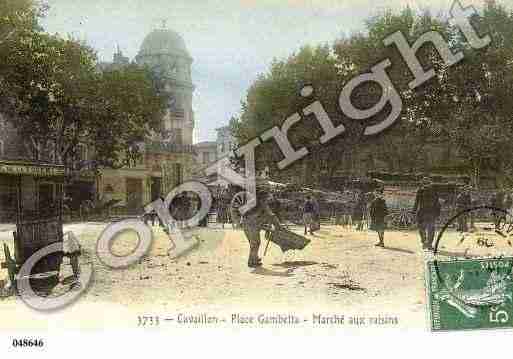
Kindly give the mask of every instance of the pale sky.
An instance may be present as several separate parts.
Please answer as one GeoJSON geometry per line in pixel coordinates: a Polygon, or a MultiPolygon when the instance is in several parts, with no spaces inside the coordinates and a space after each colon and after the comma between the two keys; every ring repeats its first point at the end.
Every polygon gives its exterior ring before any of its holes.
{"type": "MultiPolygon", "coordinates": [[[[137,54],[144,37],[154,29],[161,27],[162,20],[167,20],[167,27],[181,34],[194,61],[192,75],[196,88],[193,105],[196,117],[196,141],[215,140],[215,129],[228,123],[230,117],[239,113],[241,100],[245,98],[247,89],[259,74],[267,70],[273,58],[284,58],[304,45],[330,43],[342,33],[349,33],[362,29],[364,20],[385,8],[399,9],[408,4],[415,9],[431,8],[436,14],[440,11],[447,13],[453,0],[135,0],[48,0],[50,10],[44,24],[47,31],[63,35],[70,34],[84,40],[97,50],[101,61],[110,61],[118,44],[125,55],[133,59],[137,54]]],[[[481,4],[482,0],[461,0],[462,5],[481,4]]]]}

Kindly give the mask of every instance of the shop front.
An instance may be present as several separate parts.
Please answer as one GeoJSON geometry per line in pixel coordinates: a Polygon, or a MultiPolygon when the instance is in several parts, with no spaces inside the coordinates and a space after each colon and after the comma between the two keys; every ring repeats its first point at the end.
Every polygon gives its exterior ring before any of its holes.
{"type": "Polygon", "coordinates": [[[60,209],[65,170],[63,166],[50,164],[18,161],[0,161],[0,223],[12,223],[16,222],[19,216],[38,218],[58,213],[60,209]]]}

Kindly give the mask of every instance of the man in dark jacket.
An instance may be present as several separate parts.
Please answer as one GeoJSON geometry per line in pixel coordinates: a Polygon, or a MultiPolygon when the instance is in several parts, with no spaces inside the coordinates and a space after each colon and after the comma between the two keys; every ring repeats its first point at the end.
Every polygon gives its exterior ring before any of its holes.
{"type": "Polygon", "coordinates": [[[383,196],[383,189],[381,188],[376,191],[376,194],[370,206],[371,228],[378,233],[379,241],[375,246],[384,247],[385,218],[388,213],[387,205],[383,196]]]}
{"type": "Polygon", "coordinates": [[[433,244],[435,232],[435,227],[436,221],[440,215],[441,208],[438,195],[433,187],[429,178],[423,178],[422,185],[417,192],[414,207],[414,211],[416,212],[419,231],[423,247],[423,249],[431,250],[433,244]]]}
{"type": "Polygon", "coordinates": [[[462,189],[461,193],[457,196],[456,200],[456,204],[458,215],[459,215],[458,220],[458,231],[464,232],[468,232],[468,223],[469,213],[465,211],[467,211],[471,208],[472,204],[472,200],[470,191],[470,187],[467,186],[462,189]]]}
{"type": "Polygon", "coordinates": [[[500,223],[502,218],[504,218],[504,212],[503,214],[504,206],[504,192],[500,191],[497,191],[492,197],[490,202],[490,206],[493,208],[492,211],[492,216],[494,220],[495,228],[499,230],[500,223]]]}

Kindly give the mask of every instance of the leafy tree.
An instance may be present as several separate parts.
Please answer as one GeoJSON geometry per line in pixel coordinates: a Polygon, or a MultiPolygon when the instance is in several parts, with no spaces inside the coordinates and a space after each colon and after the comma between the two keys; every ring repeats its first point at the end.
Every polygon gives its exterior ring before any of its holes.
{"type": "MultiPolygon", "coordinates": [[[[426,32],[435,31],[441,34],[450,44],[455,36],[454,30],[439,18],[432,16],[428,10],[416,15],[408,6],[398,15],[389,10],[366,21],[367,31],[364,33],[357,33],[348,38],[340,39],[335,45],[335,50],[343,68],[352,70],[354,76],[368,71],[371,66],[385,59],[390,59],[392,65],[386,70],[403,99],[403,111],[401,117],[390,131],[368,140],[367,147],[379,159],[387,164],[388,170],[395,171],[405,171],[428,170],[423,153],[427,146],[434,141],[445,141],[448,137],[438,122],[442,119],[447,119],[450,112],[443,103],[445,91],[438,76],[433,78],[414,90],[410,90],[408,84],[414,78],[396,46],[385,46],[383,40],[399,30],[411,44],[426,32]]],[[[444,63],[433,45],[425,45],[416,53],[424,68],[434,68],[437,74],[444,72],[444,63]]],[[[364,84],[359,90],[354,103],[366,109],[376,103],[377,99],[371,84],[364,84]]],[[[385,112],[377,116],[377,120],[389,114],[385,112]]]]}
{"type": "MultiPolygon", "coordinates": [[[[452,36],[451,29],[427,12],[417,15],[407,7],[403,12],[397,15],[389,11],[368,20],[366,31],[336,41],[333,46],[305,47],[285,60],[273,62],[270,71],[259,78],[250,89],[246,100],[243,104],[241,118],[232,126],[241,144],[275,125],[280,125],[290,115],[301,110],[312,102],[312,98],[304,99],[299,96],[299,89],[306,84],[312,84],[315,90],[315,98],[321,101],[330,117],[336,124],[343,123],[346,128],[346,132],[326,145],[320,145],[318,139],[322,134],[319,124],[312,120],[303,121],[291,130],[289,137],[296,146],[307,145],[311,154],[294,167],[307,166],[305,182],[320,184],[320,176],[332,178],[344,163],[342,159],[347,152],[357,157],[364,153],[372,153],[373,159],[385,161],[389,169],[416,169],[423,160],[420,155],[430,132],[429,120],[419,115],[426,98],[433,95],[436,79],[425,85],[423,89],[414,93],[406,86],[413,78],[397,49],[383,44],[383,39],[399,30],[411,40],[430,30],[442,31],[448,38],[452,36]],[[386,110],[365,122],[355,121],[345,116],[338,107],[339,93],[347,82],[361,74],[369,71],[372,66],[388,57],[394,63],[387,71],[405,99],[405,110],[401,119],[392,130],[378,137],[366,138],[362,136],[365,125],[382,121],[389,114],[386,110]]],[[[370,108],[379,101],[381,90],[375,83],[364,83],[353,92],[352,101],[357,108],[370,108]]],[[[260,152],[260,162],[271,167],[282,158],[275,144],[270,151],[268,144],[260,152]]],[[[433,48],[423,48],[420,56],[426,64],[441,69],[441,60],[433,48]]]]}
{"type": "Polygon", "coordinates": [[[161,119],[166,112],[167,94],[158,90],[149,69],[133,64],[124,67],[102,73],[94,105],[95,118],[93,119],[96,123],[91,126],[95,130],[90,139],[97,149],[97,160],[109,167],[119,167],[138,160],[141,154],[133,144],[141,143],[153,130],[161,130],[161,119]]]}
{"type": "MultiPolygon", "coordinates": [[[[305,47],[285,60],[275,60],[267,74],[261,75],[248,91],[247,99],[242,105],[242,114],[240,118],[232,121],[232,128],[239,143],[243,144],[274,126],[280,126],[290,116],[296,113],[302,114],[302,110],[316,100],[320,100],[333,121],[338,125],[345,120],[337,108],[339,88],[344,81],[344,75],[336,68],[336,59],[333,52],[328,45],[315,47],[305,47]],[[314,95],[308,98],[300,97],[300,90],[306,85],[311,85],[314,89],[314,95]]],[[[257,149],[257,169],[262,170],[267,165],[277,179],[287,180],[294,176],[296,179],[306,165],[308,175],[303,178],[303,182],[314,183],[319,180],[321,167],[328,163],[333,164],[326,169],[334,172],[339,163],[338,158],[345,149],[344,142],[337,139],[324,146],[320,147],[319,140],[323,133],[320,125],[312,118],[296,124],[289,132],[288,136],[292,145],[297,148],[305,146],[309,149],[311,155],[298,162],[282,173],[276,171],[276,163],[282,159],[282,155],[277,145],[272,140],[257,149]]]]}
{"type": "MultiPolygon", "coordinates": [[[[473,175],[486,171],[493,173],[501,183],[513,175],[513,151],[511,139],[513,132],[511,117],[512,110],[513,22],[513,14],[494,1],[488,0],[481,14],[472,19],[482,35],[490,33],[493,45],[478,51],[472,49],[458,29],[450,26],[442,16],[434,16],[427,11],[415,13],[408,7],[398,14],[387,11],[366,21],[366,30],[338,40],[330,47],[306,48],[284,60],[274,62],[268,73],[263,75],[253,84],[243,105],[241,118],[233,122],[233,129],[241,144],[274,125],[280,125],[287,117],[308,105],[313,99],[303,99],[297,94],[303,84],[313,84],[316,96],[326,107],[331,118],[346,125],[347,132],[326,146],[319,147],[320,128],[315,121],[304,121],[293,129],[289,137],[296,146],[307,145],[311,153],[299,166],[306,164],[310,169],[308,175],[312,183],[319,183],[319,166],[325,165],[331,178],[342,163],[341,158],[347,152],[358,153],[361,159],[369,154],[373,160],[381,160],[390,171],[427,171],[432,170],[424,154],[435,146],[446,148],[448,152],[457,154],[458,158],[434,164],[441,168],[452,166],[473,175]],[[403,98],[403,111],[401,117],[390,130],[374,137],[362,137],[363,124],[345,117],[338,108],[338,94],[347,81],[367,71],[383,59],[391,59],[392,65],[386,70],[403,98]],[[454,52],[463,50],[465,57],[459,64],[447,67],[433,45],[425,45],[416,54],[425,69],[434,68],[436,76],[413,90],[407,86],[414,78],[396,46],[385,46],[382,40],[399,30],[411,44],[426,32],[435,31],[442,35],[454,52]]],[[[370,108],[378,101],[382,91],[374,84],[367,82],[355,90],[352,97],[353,104],[359,108],[370,108]]],[[[276,146],[265,145],[259,156],[260,163],[271,166],[282,157],[276,146]]],[[[370,119],[369,123],[380,121],[389,114],[386,110],[370,119]]]]}
{"type": "Polygon", "coordinates": [[[24,33],[40,29],[38,19],[44,15],[47,9],[47,5],[31,0],[0,0],[0,44],[4,44],[9,41],[19,36],[24,33]]]}
{"type": "MultiPolygon", "coordinates": [[[[42,32],[37,25],[37,12],[28,7],[27,13],[36,23],[26,27],[28,20],[13,24],[16,33],[0,56],[0,77],[2,81],[0,96],[7,105],[3,108],[11,114],[10,118],[22,138],[32,140],[29,144],[30,152],[35,160],[42,160],[51,152],[56,152],[56,160],[69,166],[77,161],[78,144],[84,144],[94,149],[94,160],[98,167],[119,167],[134,161],[141,154],[136,145],[153,129],[157,128],[158,120],[165,112],[165,96],[158,91],[148,70],[132,64],[120,69],[99,72],[95,50],[73,39],[65,39],[42,32]]],[[[1,22],[5,25],[11,22],[1,22]]]]}
{"type": "MultiPolygon", "coordinates": [[[[44,15],[46,8],[43,6],[39,6],[34,0],[0,0],[0,54],[6,54],[12,46],[24,36],[29,36],[35,31],[40,29],[38,22],[39,18],[44,15]]],[[[9,101],[7,101],[10,97],[8,93],[9,89],[3,78],[3,73],[12,65],[5,62],[6,57],[2,57],[2,61],[0,61],[0,95],[1,93],[0,101],[3,111],[9,112],[12,108],[9,101]]]]}
{"type": "Polygon", "coordinates": [[[513,173],[512,166],[513,147],[511,141],[513,134],[513,124],[511,120],[513,105],[510,100],[513,95],[513,77],[511,73],[513,61],[513,14],[493,1],[488,1],[485,6],[482,15],[474,18],[474,23],[481,34],[488,34],[492,40],[489,46],[479,51],[471,51],[464,38],[458,37],[458,46],[466,53],[463,61],[446,72],[442,78],[442,84],[445,90],[445,101],[449,104],[450,115],[444,125],[450,134],[451,141],[458,148],[460,156],[465,160],[465,166],[474,179],[475,183],[479,183],[480,173],[486,172],[496,178],[498,186],[504,186],[513,173]]]}

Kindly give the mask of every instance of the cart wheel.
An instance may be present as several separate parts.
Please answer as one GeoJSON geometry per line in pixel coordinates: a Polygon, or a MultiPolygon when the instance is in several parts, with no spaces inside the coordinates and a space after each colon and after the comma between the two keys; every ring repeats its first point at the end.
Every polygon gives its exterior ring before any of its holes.
{"type": "Polygon", "coordinates": [[[391,223],[393,227],[393,228],[400,229],[410,229],[414,228],[415,224],[415,218],[413,213],[408,209],[401,209],[395,213],[394,212],[391,216],[391,223]]]}
{"type": "Polygon", "coordinates": [[[3,267],[7,268],[8,272],[8,275],[12,286],[15,287],[16,282],[15,279],[17,272],[17,267],[15,262],[11,256],[10,251],[7,245],[4,242],[5,267],[4,265],[3,267]]]}
{"type": "Polygon", "coordinates": [[[242,216],[239,209],[241,207],[247,203],[247,195],[245,191],[242,191],[238,193],[232,198],[230,205],[230,215],[234,228],[239,228],[241,225],[242,216]]]}

